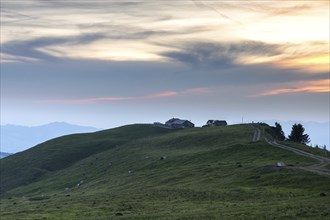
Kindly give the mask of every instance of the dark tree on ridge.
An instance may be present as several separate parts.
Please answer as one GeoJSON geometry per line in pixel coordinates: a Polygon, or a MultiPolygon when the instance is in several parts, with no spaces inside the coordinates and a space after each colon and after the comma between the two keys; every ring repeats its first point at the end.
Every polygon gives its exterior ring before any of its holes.
{"type": "Polygon", "coordinates": [[[275,127],[274,129],[276,136],[278,140],[283,141],[285,140],[285,135],[282,129],[282,126],[277,122],[275,122],[275,127]]]}
{"type": "Polygon", "coordinates": [[[305,129],[302,124],[294,124],[292,127],[291,133],[288,137],[288,140],[291,141],[300,143],[305,144],[309,143],[310,141],[309,135],[308,134],[304,134],[305,130],[305,129]]]}

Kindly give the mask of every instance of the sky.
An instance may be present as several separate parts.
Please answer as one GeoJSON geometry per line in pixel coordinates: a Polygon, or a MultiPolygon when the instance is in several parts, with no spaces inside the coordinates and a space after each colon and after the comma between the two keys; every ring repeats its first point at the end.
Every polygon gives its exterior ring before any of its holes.
{"type": "Polygon", "coordinates": [[[289,120],[323,122],[329,122],[329,16],[329,1],[205,1],[167,1],[163,0],[125,1],[116,0],[102,1],[73,0],[69,1],[55,0],[51,1],[33,0],[1,0],[1,124],[39,125],[55,121],[64,121],[75,124],[107,128],[134,123],[164,122],[173,117],[187,119],[200,126],[210,119],[226,120],[231,123],[271,120],[289,120]]]}

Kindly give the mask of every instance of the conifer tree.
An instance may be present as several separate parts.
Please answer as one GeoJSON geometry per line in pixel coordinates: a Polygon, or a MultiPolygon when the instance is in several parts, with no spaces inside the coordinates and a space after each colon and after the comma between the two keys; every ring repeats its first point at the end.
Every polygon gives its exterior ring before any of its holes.
{"type": "Polygon", "coordinates": [[[285,140],[285,135],[282,129],[282,126],[277,122],[275,122],[275,127],[274,129],[278,140],[283,141],[285,140]]]}
{"type": "Polygon", "coordinates": [[[304,134],[305,130],[305,129],[302,124],[294,124],[292,127],[291,133],[288,137],[288,140],[291,141],[300,143],[305,144],[309,143],[310,141],[309,135],[308,134],[304,134]]]}

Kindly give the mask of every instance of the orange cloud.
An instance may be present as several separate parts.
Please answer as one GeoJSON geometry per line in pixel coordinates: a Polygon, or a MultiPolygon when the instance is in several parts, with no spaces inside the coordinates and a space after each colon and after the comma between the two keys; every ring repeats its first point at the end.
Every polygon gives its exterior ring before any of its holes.
{"type": "Polygon", "coordinates": [[[120,101],[131,100],[135,98],[131,97],[97,97],[95,98],[75,99],[59,99],[45,100],[45,102],[55,104],[88,104],[100,102],[105,102],[120,101]]]}
{"type": "Polygon", "coordinates": [[[286,88],[276,89],[268,91],[252,96],[252,97],[265,96],[280,95],[285,94],[304,93],[323,93],[330,92],[330,79],[327,79],[323,80],[318,80],[309,82],[305,82],[297,83],[296,87],[286,88]]]}
{"type": "Polygon", "coordinates": [[[300,68],[309,70],[315,72],[327,72],[329,71],[330,59],[329,54],[313,54],[309,55],[295,57],[282,59],[281,61],[277,62],[278,65],[282,67],[295,68],[300,68]]]}
{"type": "Polygon", "coordinates": [[[178,93],[176,92],[170,91],[166,91],[168,92],[164,92],[152,94],[147,96],[141,97],[142,99],[155,98],[170,97],[178,95],[178,93]]]}
{"type": "Polygon", "coordinates": [[[181,95],[196,94],[204,94],[210,92],[211,90],[207,88],[191,88],[193,89],[188,89],[180,92],[168,91],[157,93],[155,93],[144,96],[118,97],[97,97],[93,98],[77,99],[65,99],[51,100],[47,100],[44,102],[55,104],[91,104],[101,102],[113,102],[120,101],[141,100],[153,99],[162,98],[166,98],[173,97],[181,95]]]}

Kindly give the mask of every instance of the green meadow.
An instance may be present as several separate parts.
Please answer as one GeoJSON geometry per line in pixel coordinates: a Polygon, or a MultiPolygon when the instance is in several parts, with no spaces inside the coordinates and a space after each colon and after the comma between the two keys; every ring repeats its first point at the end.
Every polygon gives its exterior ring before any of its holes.
{"type": "MultiPolygon", "coordinates": [[[[309,166],[318,163],[314,160],[270,145],[264,140],[252,142],[254,130],[250,125],[235,125],[220,127],[181,129],[169,129],[148,125],[136,124],[88,134],[69,135],[51,140],[25,151],[0,160],[1,164],[1,220],[14,219],[143,219],[330,219],[330,178],[300,170],[299,167],[309,166]],[[276,162],[284,162],[286,167],[275,167],[276,162]]],[[[302,146],[289,143],[293,147],[303,148],[302,146]]]]}

